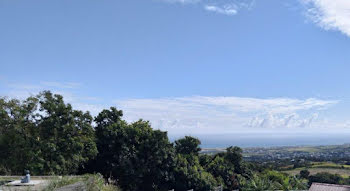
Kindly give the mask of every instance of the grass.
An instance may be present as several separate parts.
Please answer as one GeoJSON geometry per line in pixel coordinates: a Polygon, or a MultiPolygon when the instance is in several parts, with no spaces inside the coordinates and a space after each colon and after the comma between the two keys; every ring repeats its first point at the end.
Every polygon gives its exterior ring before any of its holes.
{"type": "Polygon", "coordinates": [[[337,163],[327,162],[312,162],[311,164],[312,166],[308,168],[296,168],[296,169],[281,171],[293,175],[299,174],[300,171],[306,169],[310,172],[311,175],[321,172],[327,172],[333,174],[338,174],[344,177],[350,177],[350,165],[336,164],[337,163]]]}
{"type": "Polygon", "coordinates": [[[73,184],[81,180],[81,178],[79,177],[67,176],[63,176],[65,177],[59,178],[58,177],[50,181],[49,185],[45,188],[44,187],[43,191],[51,191],[64,186],[68,185],[73,184]]]}
{"type": "Polygon", "coordinates": [[[121,191],[119,188],[112,183],[106,183],[104,178],[99,174],[89,174],[82,176],[78,177],[70,176],[65,176],[60,179],[56,179],[50,182],[50,184],[42,191],[51,191],[61,187],[73,184],[78,182],[82,182],[82,185],[84,185],[86,191],[121,191]]]}
{"type": "Polygon", "coordinates": [[[350,177],[350,170],[346,169],[328,168],[296,168],[296,169],[284,171],[281,171],[287,173],[291,175],[295,175],[299,174],[301,170],[307,169],[310,173],[312,175],[322,172],[327,172],[333,174],[338,174],[344,177],[345,178],[350,177]]]}
{"type": "Polygon", "coordinates": [[[121,191],[118,187],[111,183],[106,183],[104,178],[100,174],[96,174],[90,175],[92,174],[88,174],[81,177],[68,176],[64,176],[51,181],[50,184],[42,191],[51,191],[61,187],[73,184],[78,182],[82,182],[86,189],[86,191],[121,191]]]}
{"type": "Polygon", "coordinates": [[[7,180],[0,180],[0,186],[4,185],[5,184],[11,182],[7,180]]]}
{"type": "Polygon", "coordinates": [[[318,152],[321,150],[315,147],[294,147],[292,148],[285,149],[290,152],[298,152],[296,151],[305,152],[310,152],[310,153],[314,152],[318,152]]]}
{"type": "Polygon", "coordinates": [[[5,185],[5,184],[10,182],[13,181],[12,178],[2,177],[0,177],[0,186],[5,185]]]}
{"type": "MultiPolygon", "coordinates": [[[[73,186],[75,187],[77,185],[77,187],[82,188],[87,191],[121,191],[121,189],[117,187],[113,181],[109,182],[106,182],[102,175],[98,174],[86,174],[88,175],[78,176],[72,176],[54,177],[50,180],[48,184],[42,191],[53,191],[59,188],[63,187],[77,183],[79,182],[80,183],[75,185],[73,186]]],[[[0,177],[0,186],[5,184],[11,181],[13,181],[13,177],[8,177],[10,178],[4,177],[0,177]]],[[[29,186],[28,189],[30,189],[29,186]]]]}
{"type": "Polygon", "coordinates": [[[335,168],[346,169],[350,169],[350,165],[340,164],[333,163],[329,162],[313,162],[312,164],[312,168],[335,168]]]}
{"type": "Polygon", "coordinates": [[[100,174],[95,174],[91,175],[86,175],[84,176],[86,188],[87,191],[121,191],[118,187],[114,185],[114,182],[106,182],[102,175],[100,174]]]}

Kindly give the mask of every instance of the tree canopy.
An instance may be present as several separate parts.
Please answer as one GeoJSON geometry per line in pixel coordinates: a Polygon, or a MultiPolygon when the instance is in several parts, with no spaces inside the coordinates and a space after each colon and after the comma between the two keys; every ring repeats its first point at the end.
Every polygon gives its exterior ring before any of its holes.
{"type": "MultiPolygon", "coordinates": [[[[214,190],[220,186],[226,191],[237,189],[246,190],[278,189],[283,190],[305,188],[305,181],[279,172],[259,169],[244,161],[242,155],[242,149],[238,147],[228,147],[225,152],[209,155],[201,153],[201,140],[191,136],[186,136],[171,143],[166,132],[152,129],[150,122],[141,119],[134,122],[128,122],[123,119],[123,112],[114,107],[102,110],[96,117],[92,117],[89,113],[73,109],[72,105],[64,101],[63,96],[46,91],[23,100],[0,98],[0,174],[17,175],[22,174],[24,169],[30,170],[33,175],[57,175],[91,173],[100,173],[106,178],[111,178],[115,180],[119,187],[126,191],[143,190],[187,190],[192,189],[200,191],[214,190]]],[[[321,174],[309,176],[309,180],[323,180],[329,182],[339,182],[343,181],[337,177],[321,174]]],[[[306,173],[303,173],[303,178],[306,178],[306,173]]]]}
{"type": "Polygon", "coordinates": [[[170,172],[173,167],[174,153],[173,145],[169,142],[167,133],[157,130],[153,130],[148,121],[140,120],[130,124],[122,120],[122,112],[113,107],[108,110],[103,110],[95,119],[97,125],[96,130],[97,145],[99,153],[91,166],[95,166],[95,171],[100,172],[106,176],[111,176],[117,179],[120,186],[126,190],[142,190],[167,189],[169,183],[173,178],[170,172]]]}
{"type": "Polygon", "coordinates": [[[175,141],[175,146],[176,152],[180,154],[184,154],[191,155],[191,154],[198,155],[201,150],[200,146],[201,142],[199,139],[189,136],[185,136],[185,137],[175,141]]]}
{"type": "Polygon", "coordinates": [[[73,110],[71,105],[64,102],[62,95],[53,94],[47,90],[34,97],[30,97],[23,101],[1,98],[0,101],[0,113],[1,117],[0,122],[0,151],[0,160],[3,165],[3,171],[13,174],[22,174],[24,169],[28,169],[34,174],[69,174],[76,173],[81,163],[86,162],[97,155],[97,151],[94,132],[92,125],[92,116],[87,112],[73,110]]]}

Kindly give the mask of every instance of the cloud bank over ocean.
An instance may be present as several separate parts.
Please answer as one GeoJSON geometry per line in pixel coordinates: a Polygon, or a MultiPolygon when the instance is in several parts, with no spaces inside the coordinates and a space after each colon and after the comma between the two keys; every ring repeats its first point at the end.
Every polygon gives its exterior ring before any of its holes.
{"type": "Polygon", "coordinates": [[[203,133],[223,133],[234,132],[240,129],[258,128],[263,129],[288,128],[313,128],[317,123],[319,113],[338,103],[338,100],[323,100],[314,98],[304,99],[278,98],[263,99],[243,97],[215,97],[194,96],[190,97],[150,99],[137,99],[115,100],[115,104],[124,111],[126,119],[130,121],[134,121],[141,118],[151,121],[152,125],[156,128],[173,132],[181,131],[203,133]]]}

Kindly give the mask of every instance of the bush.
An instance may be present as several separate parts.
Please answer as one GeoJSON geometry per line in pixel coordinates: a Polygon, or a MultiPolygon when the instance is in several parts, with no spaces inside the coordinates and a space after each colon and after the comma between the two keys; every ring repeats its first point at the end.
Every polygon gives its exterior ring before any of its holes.
{"type": "Polygon", "coordinates": [[[323,172],[313,175],[309,176],[309,183],[311,186],[311,183],[316,182],[320,183],[337,184],[345,184],[346,180],[344,178],[337,174],[331,174],[327,172],[323,172]]]}
{"type": "Polygon", "coordinates": [[[49,185],[42,191],[51,191],[64,186],[76,183],[77,182],[81,179],[77,177],[68,176],[67,176],[60,178],[58,177],[50,181],[49,185]]]}
{"type": "Polygon", "coordinates": [[[299,172],[301,178],[307,179],[309,177],[310,173],[308,170],[304,169],[305,170],[301,170],[300,173],[299,172]]]}
{"type": "Polygon", "coordinates": [[[86,190],[89,191],[121,191],[117,186],[112,184],[112,182],[106,182],[102,175],[100,174],[95,174],[91,175],[85,175],[85,180],[86,190]]]}

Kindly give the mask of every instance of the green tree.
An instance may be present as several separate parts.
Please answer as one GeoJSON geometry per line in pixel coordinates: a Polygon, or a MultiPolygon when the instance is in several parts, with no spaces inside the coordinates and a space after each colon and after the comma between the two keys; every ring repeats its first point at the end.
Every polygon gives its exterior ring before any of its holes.
{"type": "Polygon", "coordinates": [[[96,159],[89,161],[86,170],[82,172],[99,172],[106,177],[112,176],[112,172],[115,165],[120,163],[120,160],[122,160],[122,156],[119,156],[124,152],[128,152],[127,148],[124,143],[123,144],[124,139],[118,138],[124,129],[126,129],[128,125],[125,121],[121,119],[124,113],[120,110],[118,110],[114,107],[111,107],[110,110],[104,110],[99,113],[95,118],[96,127],[95,128],[96,142],[98,153],[96,159]],[[122,152],[122,149],[126,149],[127,150],[122,152]]]}
{"type": "Polygon", "coordinates": [[[75,173],[80,165],[84,162],[94,157],[97,153],[94,137],[94,131],[91,125],[92,118],[88,112],[84,113],[81,111],[73,110],[71,105],[64,102],[61,95],[53,94],[47,90],[34,97],[30,97],[23,101],[12,99],[13,100],[0,99],[0,113],[1,117],[0,122],[0,158],[1,164],[5,165],[4,169],[11,174],[22,174],[24,169],[28,169],[34,174],[68,174],[75,173]]]}
{"type": "Polygon", "coordinates": [[[337,174],[331,174],[327,172],[321,172],[314,175],[309,176],[309,182],[310,186],[313,182],[325,183],[332,184],[343,184],[347,181],[344,178],[337,174]]]}
{"type": "Polygon", "coordinates": [[[39,145],[38,134],[36,126],[34,111],[37,109],[37,99],[31,97],[23,101],[12,99],[0,98],[0,162],[3,175],[4,174],[22,174],[25,169],[33,170],[35,167],[38,159],[39,145]]]}
{"type": "Polygon", "coordinates": [[[290,176],[286,174],[275,171],[266,171],[262,173],[255,173],[251,176],[248,178],[240,177],[240,182],[241,190],[244,191],[257,190],[255,191],[272,190],[282,190],[286,191],[291,190],[303,190],[307,189],[307,184],[304,182],[298,179],[294,176],[290,176]]]}
{"type": "Polygon", "coordinates": [[[243,173],[242,158],[243,160],[242,153],[243,152],[242,149],[239,147],[231,147],[233,146],[226,148],[226,155],[225,157],[227,161],[233,165],[234,165],[235,172],[238,174],[242,174],[243,173]]]}
{"type": "Polygon", "coordinates": [[[96,161],[97,170],[106,176],[112,176],[118,180],[118,185],[124,190],[166,190],[170,188],[170,184],[173,180],[172,171],[174,163],[174,150],[173,146],[168,139],[167,133],[157,130],[152,129],[148,121],[140,120],[129,125],[121,119],[123,113],[115,108],[102,111],[95,119],[97,125],[96,129],[97,145],[99,152],[96,161]]]}
{"type": "Polygon", "coordinates": [[[309,177],[310,173],[307,169],[303,169],[305,170],[301,170],[300,173],[299,172],[301,178],[307,179],[309,177]]]}
{"type": "Polygon", "coordinates": [[[74,110],[71,105],[65,103],[62,96],[57,94],[53,94],[47,90],[38,95],[40,116],[37,122],[39,131],[40,143],[40,153],[44,162],[41,174],[68,174],[75,173],[78,169],[81,163],[83,163],[96,156],[97,152],[95,141],[94,131],[91,124],[92,122],[92,118],[89,112],[85,112],[74,110]]]}
{"type": "Polygon", "coordinates": [[[262,176],[259,174],[254,174],[248,179],[241,177],[240,178],[240,190],[245,191],[261,191],[272,190],[276,190],[278,189],[278,185],[264,176],[262,176]]]}
{"type": "Polygon", "coordinates": [[[202,191],[213,190],[214,187],[218,186],[218,183],[212,175],[204,170],[204,168],[200,165],[198,156],[194,155],[187,155],[177,154],[176,158],[175,171],[174,169],[175,175],[175,179],[174,186],[175,190],[187,190],[192,189],[202,191]]]}
{"type": "Polygon", "coordinates": [[[234,172],[234,166],[226,161],[225,158],[219,155],[215,155],[209,164],[206,165],[205,168],[208,172],[212,174],[221,185],[224,185],[224,189],[227,190],[233,190],[238,188],[239,187],[239,183],[234,172]]]}
{"type": "Polygon", "coordinates": [[[199,139],[190,136],[186,136],[183,138],[175,141],[175,147],[176,153],[181,154],[185,154],[192,155],[190,154],[198,155],[201,150],[201,149],[199,146],[201,143],[199,139]]]}
{"type": "Polygon", "coordinates": [[[287,174],[275,171],[267,171],[261,176],[264,176],[275,184],[279,190],[286,190],[284,191],[293,190],[303,190],[307,188],[307,184],[304,182],[303,182],[294,176],[290,176],[287,174]]]}

